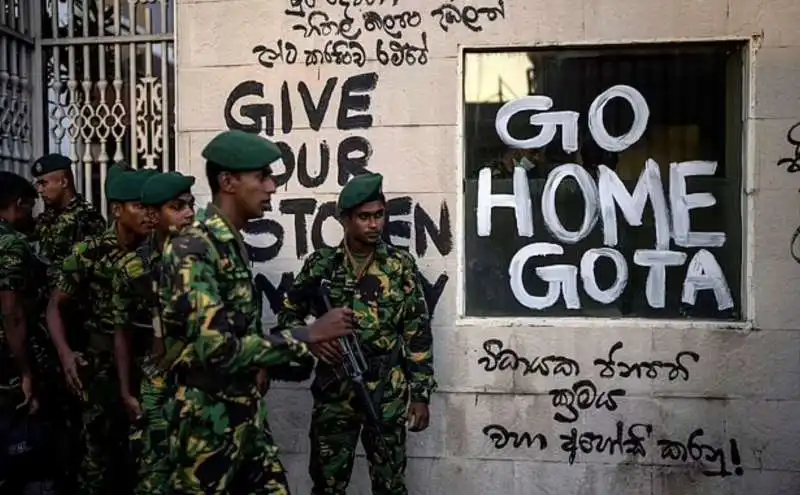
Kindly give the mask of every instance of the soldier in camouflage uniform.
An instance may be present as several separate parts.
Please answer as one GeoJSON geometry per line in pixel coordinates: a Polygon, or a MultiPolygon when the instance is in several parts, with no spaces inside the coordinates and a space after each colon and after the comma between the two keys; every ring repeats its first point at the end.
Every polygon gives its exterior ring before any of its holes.
{"type": "MultiPolygon", "coordinates": [[[[50,291],[55,287],[56,275],[63,261],[76,243],[101,234],[106,229],[106,222],[98,212],[76,192],[70,159],[60,154],[48,154],[35,161],[31,170],[37,190],[44,204],[44,210],[37,218],[31,241],[38,245],[38,254],[47,264],[47,278],[50,291]]],[[[59,407],[57,417],[60,448],[56,449],[65,491],[71,491],[82,455],[80,451],[81,407],[75,396],[70,394],[65,382],[60,379],[60,370],[54,370],[53,378],[48,380],[53,386],[48,394],[59,407]]],[[[81,318],[80,311],[72,309],[67,327],[79,326],[81,318]]],[[[53,368],[58,368],[58,358],[52,348],[53,368]]]]}
{"type": "Polygon", "coordinates": [[[162,362],[165,356],[158,292],[161,252],[168,234],[189,226],[194,219],[194,199],[190,191],[195,179],[176,172],[154,175],[144,184],[141,199],[142,205],[149,209],[154,220],[155,229],[147,248],[128,253],[122,259],[113,284],[113,301],[117,363],[122,400],[133,423],[130,440],[132,454],[137,466],[137,479],[134,494],[166,494],[171,472],[168,461],[167,424],[162,410],[168,394],[165,368],[162,362]],[[135,382],[131,367],[132,359],[135,363],[135,369],[141,380],[139,390],[134,392],[131,383],[135,382]]]}
{"type": "Polygon", "coordinates": [[[49,262],[48,279],[52,288],[55,283],[55,275],[62,262],[76,243],[101,234],[106,229],[106,222],[91,204],[87,202],[76,192],[70,159],[60,154],[49,154],[38,159],[31,168],[37,190],[45,206],[44,210],[36,219],[36,226],[31,240],[38,243],[39,255],[49,262]]]}
{"type": "Polygon", "coordinates": [[[429,421],[428,403],[436,384],[433,373],[432,337],[428,312],[414,259],[408,252],[385,244],[381,239],[385,218],[385,201],[380,173],[354,177],[342,190],[338,202],[345,238],[338,247],[320,249],[309,256],[286,297],[279,321],[281,329],[302,325],[309,314],[318,315],[318,305],[312,295],[318,292],[322,278],[330,280],[331,304],[352,307],[356,320],[356,332],[369,367],[364,379],[382,422],[380,426],[381,443],[374,427],[366,422],[365,405],[360,403],[350,381],[340,377],[341,347],[333,343],[312,346],[312,351],[319,359],[311,389],[314,400],[310,433],[311,451],[309,470],[314,485],[312,493],[344,495],[350,479],[356,447],[360,435],[370,466],[373,494],[400,495],[408,493],[403,480],[406,463],[406,423],[411,431],[421,431],[427,428],[429,421]]]}
{"type": "Polygon", "coordinates": [[[31,441],[30,437],[20,435],[20,426],[29,427],[37,423],[38,415],[25,419],[29,412],[35,412],[40,408],[37,397],[41,392],[41,369],[35,355],[36,340],[47,336],[43,333],[41,316],[46,304],[46,285],[40,283],[46,272],[46,266],[36,257],[24,233],[33,225],[32,212],[36,197],[35,189],[23,177],[0,170],[0,493],[22,493],[29,479],[21,477],[32,473],[31,456],[11,451],[10,447],[22,440],[31,441]]]}
{"type": "Polygon", "coordinates": [[[52,339],[58,351],[66,379],[71,388],[83,399],[83,441],[86,450],[78,476],[79,493],[93,494],[108,493],[125,493],[127,468],[127,424],[119,397],[119,390],[114,363],[113,325],[111,304],[113,279],[116,267],[125,254],[136,249],[148,235],[152,226],[148,213],[140,204],[141,187],[150,174],[146,171],[123,170],[118,165],[109,170],[106,191],[114,216],[113,225],[100,237],[78,243],[62,264],[56,287],[49,304],[47,319],[52,339]],[[62,315],[63,308],[74,301],[89,308],[89,318],[85,321],[84,329],[88,334],[88,346],[84,353],[73,351],[66,339],[62,315]]]}
{"type": "Polygon", "coordinates": [[[352,312],[336,309],[310,327],[265,336],[261,324],[261,297],[255,294],[248,254],[240,231],[250,219],[261,218],[275,189],[271,166],[280,161],[281,151],[275,144],[256,135],[237,131],[228,131],[215,136],[203,151],[213,202],[197,214],[194,224],[168,240],[164,247],[160,288],[167,355],[178,349],[168,377],[178,382],[174,394],[165,407],[169,433],[170,461],[175,466],[171,486],[176,494],[289,494],[287,480],[269,429],[266,411],[256,377],[265,367],[285,363],[309,354],[307,343],[349,334],[352,321],[352,312]]]}

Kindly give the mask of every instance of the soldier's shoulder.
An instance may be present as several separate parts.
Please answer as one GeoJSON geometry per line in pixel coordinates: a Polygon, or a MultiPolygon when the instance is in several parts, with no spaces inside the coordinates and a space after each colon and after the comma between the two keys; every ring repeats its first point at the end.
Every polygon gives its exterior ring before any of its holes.
{"type": "Polygon", "coordinates": [[[333,247],[322,247],[311,252],[305,259],[305,265],[311,268],[319,266],[329,265],[335,262],[337,252],[337,248],[333,247]]]}
{"type": "Polygon", "coordinates": [[[138,278],[146,274],[147,264],[139,251],[132,251],[126,253],[115,262],[116,273],[121,277],[132,279],[138,278]]]}
{"type": "Polygon", "coordinates": [[[399,248],[390,244],[386,244],[386,248],[388,256],[391,259],[397,260],[403,267],[412,269],[416,269],[417,264],[416,260],[409,250],[399,248]]]}
{"type": "Polygon", "coordinates": [[[29,250],[30,246],[27,241],[24,235],[12,229],[0,229],[0,252],[23,252],[29,250]]]}
{"type": "Polygon", "coordinates": [[[163,257],[183,257],[192,255],[199,256],[206,256],[213,251],[213,245],[209,233],[201,221],[195,221],[193,224],[178,231],[171,234],[165,242],[163,257]]]}

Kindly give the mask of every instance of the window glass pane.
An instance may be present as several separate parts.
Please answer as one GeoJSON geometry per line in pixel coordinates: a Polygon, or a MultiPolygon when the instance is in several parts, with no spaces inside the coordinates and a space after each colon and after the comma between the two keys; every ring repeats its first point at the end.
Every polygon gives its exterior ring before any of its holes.
{"type": "Polygon", "coordinates": [[[472,316],[576,316],[740,319],[741,231],[742,45],[729,43],[691,44],[544,50],[525,52],[466,52],[464,77],[466,314],[472,316]],[[505,208],[499,194],[508,194],[505,208]]]}

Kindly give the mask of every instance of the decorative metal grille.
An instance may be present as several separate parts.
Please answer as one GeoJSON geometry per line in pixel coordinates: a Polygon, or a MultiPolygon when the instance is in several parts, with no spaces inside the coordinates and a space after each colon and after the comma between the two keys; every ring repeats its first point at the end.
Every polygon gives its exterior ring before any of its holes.
{"type": "Polygon", "coordinates": [[[72,159],[77,182],[82,193],[106,212],[106,203],[103,188],[108,165],[122,160],[137,168],[152,168],[174,171],[174,100],[174,2],[169,0],[45,0],[42,18],[42,42],[45,63],[47,114],[47,150],[64,154],[72,159]]]}
{"type": "Polygon", "coordinates": [[[29,177],[29,164],[33,152],[32,133],[32,123],[33,87],[35,83],[32,67],[36,47],[34,39],[35,20],[32,2],[25,0],[0,0],[0,169],[8,170],[29,177]]]}

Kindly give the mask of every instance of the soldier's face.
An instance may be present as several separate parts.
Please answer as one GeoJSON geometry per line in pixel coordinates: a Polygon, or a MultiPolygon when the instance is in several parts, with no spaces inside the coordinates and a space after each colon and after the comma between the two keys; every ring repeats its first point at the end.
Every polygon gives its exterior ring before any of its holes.
{"type": "Polygon", "coordinates": [[[385,224],[385,204],[381,201],[374,201],[365,204],[352,211],[349,216],[345,218],[345,229],[348,236],[355,240],[365,244],[375,244],[380,240],[385,224]]]}
{"type": "Polygon", "coordinates": [[[138,202],[126,202],[115,209],[115,215],[119,223],[126,229],[136,234],[144,236],[150,233],[153,227],[153,220],[147,208],[146,208],[138,202]]]}
{"type": "Polygon", "coordinates": [[[193,223],[195,200],[191,193],[185,193],[161,206],[157,213],[158,222],[156,227],[162,232],[166,232],[183,228],[193,223]]]}
{"type": "Polygon", "coordinates": [[[234,183],[237,202],[245,218],[250,219],[257,219],[262,217],[264,212],[269,210],[271,197],[276,189],[276,184],[269,168],[258,171],[239,173],[234,183]]]}
{"type": "Polygon", "coordinates": [[[68,181],[64,172],[59,170],[45,174],[37,178],[35,182],[35,186],[38,193],[46,205],[54,205],[60,203],[68,186],[68,181]]]}

